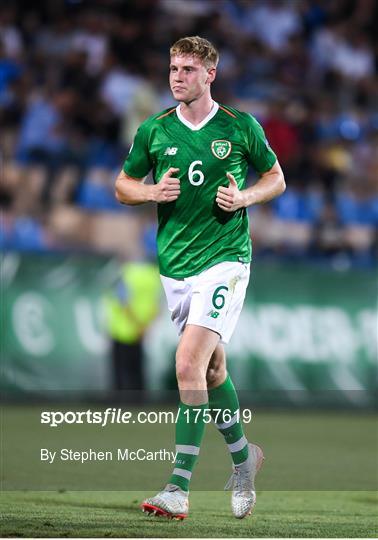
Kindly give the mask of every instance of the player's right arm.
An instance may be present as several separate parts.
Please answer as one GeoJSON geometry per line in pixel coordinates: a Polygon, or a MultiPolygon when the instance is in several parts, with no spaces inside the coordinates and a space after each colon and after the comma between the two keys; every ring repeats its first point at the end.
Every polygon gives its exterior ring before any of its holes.
{"type": "Polygon", "coordinates": [[[137,178],[130,176],[122,170],[117,178],[115,186],[115,196],[120,203],[128,205],[139,205],[147,202],[168,203],[176,200],[180,194],[180,180],[174,176],[180,170],[172,167],[164,173],[160,181],[156,184],[144,184],[144,178],[137,178]]]}

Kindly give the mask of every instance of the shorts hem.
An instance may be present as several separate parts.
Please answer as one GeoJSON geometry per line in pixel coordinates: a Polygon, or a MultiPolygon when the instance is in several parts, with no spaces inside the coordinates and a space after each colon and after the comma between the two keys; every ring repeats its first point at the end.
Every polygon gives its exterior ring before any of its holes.
{"type": "Polygon", "coordinates": [[[184,326],[182,330],[183,331],[180,331],[179,335],[182,335],[186,327],[186,326],[191,325],[202,327],[212,331],[220,336],[220,343],[224,344],[228,344],[229,340],[225,340],[220,331],[213,328],[209,326],[204,323],[195,322],[191,322],[187,321],[184,326]]]}

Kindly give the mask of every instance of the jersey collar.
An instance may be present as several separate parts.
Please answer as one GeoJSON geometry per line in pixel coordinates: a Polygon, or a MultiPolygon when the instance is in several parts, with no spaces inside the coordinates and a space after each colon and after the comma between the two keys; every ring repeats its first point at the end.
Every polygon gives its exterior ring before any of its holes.
{"type": "Polygon", "coordinates": [[[200,129],[206,125],[216,114],[218,112],[219,106],[217,102],[213,101],[213,106],[210,112],[209,113],[199,124],[195,125],[190,122],[184,118],[180,110],[180,103],[176,108],[176,113],[179,120],[186,126],[193,131],[196,131],[200,129]]]}

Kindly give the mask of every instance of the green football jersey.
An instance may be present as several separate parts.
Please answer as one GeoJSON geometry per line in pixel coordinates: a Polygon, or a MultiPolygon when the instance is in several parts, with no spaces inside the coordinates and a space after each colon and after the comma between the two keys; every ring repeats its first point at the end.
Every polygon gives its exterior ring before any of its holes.
{"type": "Polygon", "coordinates": [[[243,208],[231,213],[221,210],[215,202],[218,186],[228,186],[227,171],[234,175],[240,189],[244,189],[249,163],[259,174],[267,171],[275,164],[276,156],[268,144],[262,126],[249,114],[214,103],[214,107],[206,119],[197,126],[191,125],[180,113],[179,106],[152,116],[142,123],[137,132],[132,147],[123,167],[124,173],[136,178],[143,178],[152,170],[155,184],[170,167],[180,168],[180,172],[174,175],[180,179],[180,194],[177,200],[164,204],[158,204],[158,229],[157,238],[160,274],[177,279],[195,275],[216,264],[225,261],[249,262],[251,258],[251,244],[247,211],[243,208]]]}

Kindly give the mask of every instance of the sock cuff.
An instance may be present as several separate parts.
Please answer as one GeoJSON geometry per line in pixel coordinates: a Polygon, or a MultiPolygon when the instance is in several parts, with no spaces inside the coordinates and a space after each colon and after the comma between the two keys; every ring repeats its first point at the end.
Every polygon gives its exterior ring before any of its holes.
{"type": "Polygon", "coordinates": [[[179,406],[178,415],[177,419],[182,421],[185,423],[192,423],[190,422],[197,423],[203,421],[205,411],[207,411],[209,407],[209,402],[197,405],[189,405],[184,403],[180,401],[179,406]]]}
{"type": "Polygon", "coordinates": [[[180,410],[188,410],[192,411],[196,409],[203,409],[201,410],[208,408],[208,402],[201,404],[197,405],[193,405],[187,404],[183,402],[180,399],[179,406],[180,410]]]}

